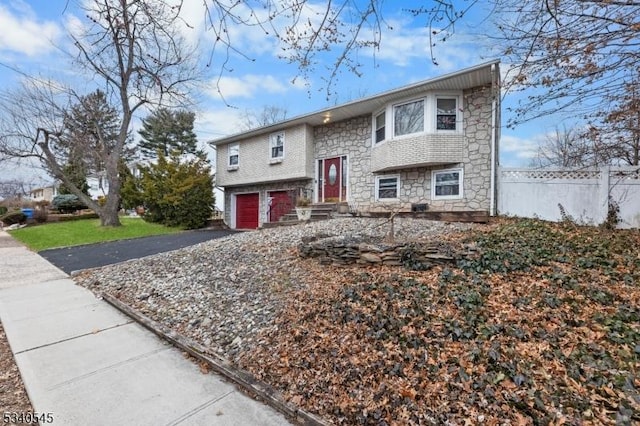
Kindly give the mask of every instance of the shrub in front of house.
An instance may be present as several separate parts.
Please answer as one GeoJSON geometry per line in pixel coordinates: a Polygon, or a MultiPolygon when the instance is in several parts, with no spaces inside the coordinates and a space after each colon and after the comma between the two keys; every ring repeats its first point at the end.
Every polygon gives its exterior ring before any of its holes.
{"type": "Polygon", "coordinates": [[[13,211],[6,213],[0,217],[0,221],[6,226],[10,226],[16,224],[20,224],[26,222],[27,217],[22,211],[18,210],[19,211],[13,211]]]}
{"type": "Polygon", "coordinates": [[[142,175],[140,182],[140,195],[145,207],[144,220],[163,224],[168,226],[181,227],[188,229],[194,229],[204,227],[212,214],[215,201],[213,190],[213,182],[208,161],[202,158],[188,159],[181,159],[177,154],[173,154],[168,158],[160,153],[156,164],[140,168],[142,175]]]}
{"type": "Polygon", "coordinates": [[[98,214],[94,213],[85,213],[87,214],[83,214],[68,216],[58,216],[57,219],[58,222],[64,222],[81,220],[90,219],[95,219],[99,218],[98,214]]]}
{"type": "Polygon", "coordinates": [[[55,196],[52,201],[52,208],[62,213],[72,213],[80,210],[88,208],[76,195],[72,194],[64,194],[55,196]]]}
{"type": "Polygon", "coordinates": [[[33,211],[33,219],[38,223],[46,223],[48,219],[48,210],[45,208],[38,208],[33,211]]]}

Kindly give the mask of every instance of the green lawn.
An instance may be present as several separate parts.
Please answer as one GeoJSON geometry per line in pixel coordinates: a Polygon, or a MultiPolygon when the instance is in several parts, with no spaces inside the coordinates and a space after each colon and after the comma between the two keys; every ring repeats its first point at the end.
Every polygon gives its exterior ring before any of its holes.
{"type": "Polygon", "coordinates": [[[34,251],[102,242],[181,232],[181,228],[170,228],[159,224],[149,223],[139,218],[121,217],[122,227],[101,227],[98,219],[70,221],[27,227],[9,232],[12,236],[26,245],[34,251]]]}

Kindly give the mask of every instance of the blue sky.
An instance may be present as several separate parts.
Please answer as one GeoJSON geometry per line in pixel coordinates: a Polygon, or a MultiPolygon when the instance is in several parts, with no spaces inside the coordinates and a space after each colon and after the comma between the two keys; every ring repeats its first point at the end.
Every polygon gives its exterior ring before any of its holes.
{"type": "MultiPolygon", "coordinates": [[[[428,31],[423,18],[412,18],[403,8],[415,7],[415,1],[386,2],[385,19],[394,30],[384,30],[379,51],[360,52],[359,59],[364,65],[361,78],[344,71],[335,86],[336,96],[327,99],[322,78],[328,75],[320,66],[306,86],[300,78],[292,83],[298,72],[297,68],[276,57],[278,47],[273,39],[266,38],[262,32],[244,29],[233,34],[236,46],[253,60],[232,56],[229,66],[233,71],[218,75],[220,56],[214,56],[197,105],[196,133],[202,143],[241,130],[242,114],[248,110],[258,111],[271,104],[286,109],[288,118],[451,72],[499,57],[484,35],[492,30],[489,15],[482,4],[474,6],[464,20],[457,24],[453,36],[435,47],[434,54],[439,66],[433,65],[430,57],[428,31]],[[217,93],[217,81],[225,99],[217,93]]],[[[24,76],[20,73],[66,80],[75,79],[67,52],[72,51],[66,33],[82,19],[70,1],[22,0],[0,0],[0,82],[3,89],[17,84],[24,76]]],[[[539,142],[554,125],[547,120],[529,123],[514,130],[502,128],[501,163],[505,166],[527,166],[539,142]]],[[[200,1],[186,0],[182,15],[190,27],[184,26],[184,36],[191,42],[198,43],[203,63],[210,57],[213,33],[204,31],[204,11],[200,1]]],[[[503,100],[503,123],[508,118],[505,107],[514,103],[519,95],[507,95],[503,100]]],[[[16,169],[8,171],[19,174],[34,172],[16,169]]],[[[83,83],[90,92],[90,79],[83,83]]],[[[502,63],[503,72],[510,65],[502,63]]]]}

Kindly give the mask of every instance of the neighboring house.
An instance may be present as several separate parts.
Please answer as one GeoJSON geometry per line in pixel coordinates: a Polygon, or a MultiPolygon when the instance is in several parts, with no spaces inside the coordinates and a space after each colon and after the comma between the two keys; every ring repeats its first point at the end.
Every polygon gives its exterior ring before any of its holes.
{"type": "Polygon", "coordinates": [[[58,190],[57,186],[53,185],[48,187],[37,188],[30,191],[30,196],[32,201],[36,202],[40,202],[44,201],[51,202],[56,195],[58,195],[58,190]]]}
{"type": "Polygon", "coordinates": [[[496,181],[500,119],[499,60],[480,65],[390,91],[209,142],[217,151],[217,185],[225,189],[225,220],[231,228],[256,228],[266,222],[277,221],[282,214],[293,206],[297,197],[307,196],[315,203],[348,202],[352,210],[365,215],[374,212],[424,210],[431,212],[478,212],[494,215],[496,205],[496,181]],[[285,206],[283,210],[273,208],[285,206]]]}
{"type": "Polygon", "coordinates": [[[86,181],[89,187],[88,191],[88,195],[94,200],[104,197],[108,194],[109,186],[107,181],[103,174],[95,174],[87,176],[86,181]]]}

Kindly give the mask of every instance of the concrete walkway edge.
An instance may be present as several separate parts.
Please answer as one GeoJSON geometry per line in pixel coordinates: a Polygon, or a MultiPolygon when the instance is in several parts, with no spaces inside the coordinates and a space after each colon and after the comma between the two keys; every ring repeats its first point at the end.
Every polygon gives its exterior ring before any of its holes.
{"type": "Polygon", "coordinates": [[[290,424],[285,417],[270,407],[252,399],[215,374],[204,374],[177,349],[168,344],[105,302],[96,298],[90,291],[77,285],[64,273],[38,255],[20,244],[4,231],[0,231],[0,318],[35,412],[50,413],[54,425],[277,425],[290,424]]]}

